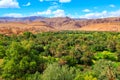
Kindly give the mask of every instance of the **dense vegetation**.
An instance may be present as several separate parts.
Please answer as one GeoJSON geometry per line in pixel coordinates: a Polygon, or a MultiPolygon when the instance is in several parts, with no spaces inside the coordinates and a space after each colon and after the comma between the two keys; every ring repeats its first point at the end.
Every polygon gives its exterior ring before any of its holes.
{"type": "Polygon", "coordinates": [[[89,32],[69,31],[64,31],[60,32],[50,32],[35,34],[29,33],[31,32],[26,32],[22,35],[17,36],[15,35],[10,36],[0,35],[0,78],[7,80],[120,80],[120,33],[118,32],[89,32]]]}

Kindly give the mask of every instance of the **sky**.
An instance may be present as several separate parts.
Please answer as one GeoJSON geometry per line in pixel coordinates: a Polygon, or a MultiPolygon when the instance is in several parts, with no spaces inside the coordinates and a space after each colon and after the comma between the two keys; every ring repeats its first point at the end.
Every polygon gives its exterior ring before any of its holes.
{"type": "Polygon", "coordinates": [[[6,17],[4,16],[11,17],[19,17],[36,16],[53,17],[64,17],[68,16],[66,17],[77,18],[86,18],[90,19],[93,18],[97,18],[114,17],[119,17],[120,15],[120,0],[0,0],[0,17],[6,17]]]}

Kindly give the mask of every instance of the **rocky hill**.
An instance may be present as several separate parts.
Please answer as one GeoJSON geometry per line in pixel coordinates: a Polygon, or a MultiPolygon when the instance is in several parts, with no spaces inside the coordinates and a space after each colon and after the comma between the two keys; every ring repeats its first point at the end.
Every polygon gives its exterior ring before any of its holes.
{"type": "Polygon", "coordinates": [[[77,30],[94,31],[120,31],[120,17],[112,18],[96,19],[74,19],[67,17],[63,17],[49,18],[33,16],[31,17],[16,18],[10,17],[1,17],[0,20],[0,33],[3,34],[9,35],[12,34],[20,34],[26,31],[29,31],[34,33],[50,31],[54,31],[69,30],[77,30]]]}

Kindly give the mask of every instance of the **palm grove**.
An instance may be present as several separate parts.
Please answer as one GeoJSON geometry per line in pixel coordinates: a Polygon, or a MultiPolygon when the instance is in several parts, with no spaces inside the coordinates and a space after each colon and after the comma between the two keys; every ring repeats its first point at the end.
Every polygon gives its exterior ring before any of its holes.
{"type": "Polygon", "coordinates": [[[22,35],[17,36],[15,35],[8,36],[2,35],[0,35],[0,79],[9,80],[120,80],[120,33],[118,32],[89,32],[69,31],[62,31],[60,32],[47,32],[43,33],[33,34],[29,32],[26,32],[22,35]]]}

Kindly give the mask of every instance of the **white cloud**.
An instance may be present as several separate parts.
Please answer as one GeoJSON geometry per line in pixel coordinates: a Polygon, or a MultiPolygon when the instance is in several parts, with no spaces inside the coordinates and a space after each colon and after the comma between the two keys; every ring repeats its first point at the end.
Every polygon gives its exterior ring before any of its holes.
{"type": "Polygon", "coordinates": [[[43,0],[46,1],[52,1],[50,2],[59,1],[57,0],[43,0]]]}
{"type": "Polygon", "coordinates": [[[52,13],[52,11],[50,10],[45,10],[47,11],[39,12],[38,12],[34,14],[41,15],[51,15],[52,13]]]}
{"type": "Polygon", "coordinates": [[[32,4],[29,2],[26,4],[22,6],[30,6],[32,4]]]}
{"type": "Polygon", "coordinates": [[[60,6],[58,3],[59,0],[40,0],[41,2],[46,1],[53,1],[51,2],[51,6],[49,6],[47,10],[43,11],[36,12],[31,15],[32,16],[40,16],[53,17],[64,17],[65,15],[65,11],[61,9],[60,8],[59,10],[60,6]]]}
{"type": "Polygon", "coordinates": [[[31,15],[32,16],[36,15],[39,16],[43,16],[56,17],[64,17],[65,15],[65,14],[64,10],[58,9],[53,11],[48,9],[48,10],[41,12],[37,12],[31,15]]]}
{"type": "Polygon", "coordinates": [[[41,2],[48,1],[55,2],[53,1],[63,3],[68,3],[72,1],[70,0],[38,0],[41,2]]]}
{"type": "Polygon", "coordinates": [[[50,10],[54,10],[60,8],[60,5],[56,2],[52,2],[50,7],[47,8],[50,10]]]}
{"type": "Polygon", "coordinates": [[[5,14],[2,16],[7,17],[23,17],[23,15],[19,13],[7,13],[9,14],[5,14]]]}
{"type": "Polygon", "coordinates": [[[59,5],[54,5],[52,6],[51,6],[47,9],[52,10],[60,8],[59,7],[59,5]]]}
{"type": "Polygon", "coordinates": [[[118,11],[113,11],[109,13],[110,17],[120,17],[120,10],[116,10],[118,11]]]}
{"type": "Polygon", "coordinates": [[[91,12],[91,10],[87,9],[85,9],[81,11],[85,12],[91,12]]]}
{"type": "Polygon", "coordinates": [[[64,17],[65,15],[65,14],[64,10],[58,9],[55,11],[53,11],[54,17],[64,17]]]}
{"type": "Polygon", "coordinates": [[[65,16],[67,16],[71,18],[79,18],[80,15],[76,12],[75,13],[73,12],[72,14],[70,13],[65,16]]]}
{"type": "Polygon", "coordinates": [[[57,2],[53,2],[52,5],[58,5],[58,3],[57,2]]]}
{"type": "Polygon", "coordinates": [[[43,2],[43,0],[40,0],[40,2],[43,2]]]}
{"type": "Polygon", "coordinates": [[[59,0],[39,0],[41,2],[47,1],[50,2],[54,2],[55,1],[55,2],[59,0]]]}
{"type": "Polygon", "coordinates": [[[116,5],[112,4],[108,6],[114,8],[115,6],[116,5]]]}
{"type": "Polygon", "coordinates": [[[19,2],[18,4],[17,0],[0,0],[0,8],[19,8],[19,2]]]}
{"type": "Polygon", "coordinates": [[[70,0],[59,0],[59,2],[64,3],[68,3],[72,1],[70,0]]]}
{"type": "Polygon", "coordinates": [[[112,17],[116,17],[120,16],[120,10],[114,11],[109,12],[105,10],[106,11],[98,12],[90,13],[83,15],[80,16],[80,18],[86,18],[90,19],[101,18],[112,17]]]}

